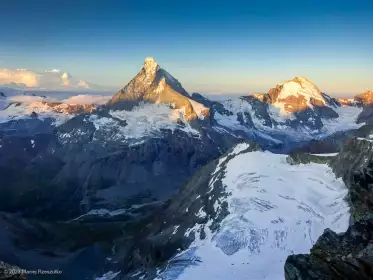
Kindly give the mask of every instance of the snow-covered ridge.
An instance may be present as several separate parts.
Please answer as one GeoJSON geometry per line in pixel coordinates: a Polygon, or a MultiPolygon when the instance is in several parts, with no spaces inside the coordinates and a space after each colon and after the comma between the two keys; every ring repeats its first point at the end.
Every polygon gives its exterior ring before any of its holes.
{"type": "Polygon", "coordinates": [[[107,101],[108,97],[104,96],[99,96],[79,95],[70,97],[61,101],[56,99],[37,96],[18,95],[5,98],[0,101],[0,122],[5,122],[25,118],[36,117],[40,119],[44,119],[49,118],[54,120],[54,125],[60,125],[62,124],[76,115],[83,112],[91,112],[95,110],[97,105],[103,104],[107,101]]]}
{"type": "MultiPolygon", "coordinates": [[[[348,204],[344,199],[348,191],[341,179],[337,179],[328,166],[323,164],[289,165],[286,161],[286,156],[264,152],[243,152],[246,148],[241,145],[235,148],[230,156],[236,156],[221,159],[217,168],[213,173],[210,183],[211,192],[214,187],[214,182],[223,174],[222,183],[228,196],[217,201],[214,206],[218,213],[224,210],[224,206],[227,202],[229,214],[220,223],[220,228],[214,232],[208,227],[214,222],[209,220],[205,226],[197,224],[185,233],[199,232],[203,229],[206,234],[206,239],[200,239],[200,233],[190,247],[176,256],[159,275],[157,279],[167,280],[176,279],[202,279],[239,279],[244,280],[261,279],[282,280],[284,262],[289,254],[298,253],[308,253],[313,244],[327,227],[337,232],[345,231],[348,227],[350,214],[348,204]]],[[[208,216],[202,207],[198,214],[201,217],[208,216]]]]}

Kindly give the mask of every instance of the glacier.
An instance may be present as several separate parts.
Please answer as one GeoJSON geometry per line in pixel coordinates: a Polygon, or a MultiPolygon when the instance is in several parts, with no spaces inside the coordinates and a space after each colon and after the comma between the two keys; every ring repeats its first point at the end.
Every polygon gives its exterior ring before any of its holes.
{"type": "MultiPolygon", "coordinates": [[[[187,229],[186,235],[203,230],[206,234],[206,238],[202,239],[196,234],[197,238],[188,248],[174,257],[163,267],[159,268],[156,280],[187,279],[235,279],[248,280],[265,279],[278,280],[283,279],[283,269],[285,260],[289,254],[308,253],[312,246],[325,229],[329,228],[337,232],[343,232],[348,228],[350,213],[349,205],[345,199],[347,193],[347,189],[341,179],[336,177],[330,168],[325,164],[318,164],[314,163],[297,165],[291,165],[287,163],[286,156],[263,151],[245,152],[249,144],[240,144],[229,154],[220,160],[216,169],[212,174],[210,188],[214,187],[214,182],[222,172],[224,176],[222,182],[226,189],[228,196],[217,201],[214,205],[217,211],[222,210],[222,205],[227,202],[229,213],[221,222],[218,230],[212,231],[209,226],[214,222],[210,220],[204,225],[196,224],[193,228],[187,229]]],[[[202,209],[196,214],[202,216],[206,214],[202,209]]]]}

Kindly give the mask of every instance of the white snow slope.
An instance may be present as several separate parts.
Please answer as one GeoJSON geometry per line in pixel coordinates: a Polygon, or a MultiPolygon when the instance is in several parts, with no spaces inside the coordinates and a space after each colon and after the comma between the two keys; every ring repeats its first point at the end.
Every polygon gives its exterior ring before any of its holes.
{"type": "MultiPolygon", "coordinates": [[[[223,164],[228,158],[221,159],[210,183],[211,188],[219,173],[226,172],[223,181],[229,196],[216,203],[215,208],[219,211],[224,200],[228,203],[229,216],[224,218],[218,231],[212,233],[209,227],[210,221],[205,225],[196,225],[185,234],[195,231],[199,231],[204,227],[207,237],[203,240],[196,240],[189,249],[179,254],[167,264],[166,268],[161,269],[157,279],[202,280],[224,280],[228,279],[247,280],[267,279],[274,280],[283,280],[284,270],[284,262],[289,254],[307,253],[326,227],[341,233],[347,229],[350,215],[348,203],[343,199],[347,194],[347,190],[341,179],[336,179],[330,168],[323,164],[310,164],[294,166],[290,165],[286,162],[286,155],[280,155],[267,152],[249,152],[238,154],[246,149],[248,144],[239,144],[233,152],[236,156],[228,162],[224,172],[223,164]],[[180,263],[189,263],[189,266],[181,266],[180,263]]],[[[206,215],[202,208],[198,215],[206,215]]]]}

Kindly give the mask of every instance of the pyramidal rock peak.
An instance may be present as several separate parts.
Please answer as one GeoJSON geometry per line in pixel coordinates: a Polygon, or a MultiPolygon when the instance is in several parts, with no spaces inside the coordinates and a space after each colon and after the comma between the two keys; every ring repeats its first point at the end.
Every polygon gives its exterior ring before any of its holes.
{"type": "Polygon", "coordinates": [[[197,102],[193,102],[186,90],[182,86],[177,79],[165,70],[161,68],[154,58],[149,57],[144,59],[144,64],[140,72],[122,89],[112,97],[108,104],[112,109],[120,110],[125,109],[131,109],[143,102],[158,104],[172,105],[171,107],[175,109],[184,112],[184,119],[190,121],[198,118],[203,119],[209,114],[209,110],[197,102]]]}

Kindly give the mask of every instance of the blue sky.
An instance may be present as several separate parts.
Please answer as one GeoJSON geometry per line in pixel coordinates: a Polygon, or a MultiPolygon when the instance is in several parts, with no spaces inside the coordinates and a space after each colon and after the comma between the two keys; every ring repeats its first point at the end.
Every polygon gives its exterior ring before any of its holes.
{"type": "Polygon", "coordinates": [[[145,57],[152,56],[190,91],[244,93],[252,91],[266,91],[278,83],[298,75],[305,76],[313,81],[325,92],[343,94],[357,93],[373,87],[373,1],[364,0],[262,1],[195,1],[175,1],[89,0],[61,1],[39,0],[14,0],[1,3],[0,16],[2,23],[0,27],[0,68],[25,68],[37,71],[54,68],[68,71],[78,78],[102,85],[120,87],[127,83],[139,70],[145,57]]]}

